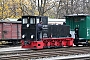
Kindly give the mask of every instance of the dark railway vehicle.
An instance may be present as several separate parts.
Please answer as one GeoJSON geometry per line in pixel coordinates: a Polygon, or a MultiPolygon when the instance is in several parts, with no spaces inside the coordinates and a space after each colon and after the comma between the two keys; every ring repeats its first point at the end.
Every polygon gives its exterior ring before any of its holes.
{"type": "Polygon", "coordinates": [[[18,44],[19,41],[20,43],[21,37],[21,22],[19,21],[0,21],[0,42],[4,41],[10,43],[10,44],[13,43],[14,45],[18,44]]]}
{"type": "Polygon", "coordinates": [[[69,37],[70,31],[69,27],[70,28],[71,27],[64,25],[48,25],[48,17],[44,16],[22,16],[22,27],[21,31],[23,32],[21,32],[22,38],[22,42],[21,40],[22,46],[22,48],[39,49],[47,48],[56,47],[60,47],[69,46],[73,46],[73,38],[69,37]],[[41,21],[43,22],[43,29],[41,34],[40,35],[40,39],[38,42],[37,35],[37,26],[36,28],[38,22],[39,23],[41,21]]]}

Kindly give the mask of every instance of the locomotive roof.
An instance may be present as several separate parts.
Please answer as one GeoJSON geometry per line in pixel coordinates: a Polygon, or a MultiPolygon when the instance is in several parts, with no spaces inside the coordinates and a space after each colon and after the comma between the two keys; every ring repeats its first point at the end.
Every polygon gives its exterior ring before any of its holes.
{"type": "Polygon", "coordinates": [[[70,15],[66,15],[65,17],[69,16],[73,17],[71,16],[90,16],[89,14],[72,14],[70,15]]]}
{"type": "Polygon", "coordinates": [[[29,15],[25,15],[21,17],[48,17],[46,16],[33,16],[29,15]]]}

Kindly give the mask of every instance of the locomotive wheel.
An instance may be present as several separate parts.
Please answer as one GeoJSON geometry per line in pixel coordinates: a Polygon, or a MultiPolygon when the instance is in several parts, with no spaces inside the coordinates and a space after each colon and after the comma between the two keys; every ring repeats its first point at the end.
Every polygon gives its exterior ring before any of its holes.
{"type": "Polygon", "coordinates": [[[86,44],[83,45],[84,47],[89,45],[86,44]]]}
{"type": "Polygon", "coordinates": [[[13,41],[12,43],[14,46],[19,44],[18,43],[17,41],[13,41]]]}

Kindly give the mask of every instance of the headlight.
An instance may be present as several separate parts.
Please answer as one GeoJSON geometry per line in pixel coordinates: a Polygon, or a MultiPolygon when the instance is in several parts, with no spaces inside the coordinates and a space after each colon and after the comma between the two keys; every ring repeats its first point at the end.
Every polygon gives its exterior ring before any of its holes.
{"type": "Polygon", "coordinates": [[[31,35],[31,39],[35,38],[34,37],[34,35],[31,35]]]}
{"type": "Polygon", "coordinates": [[[25,35],[22,35],[22,38],[25,38],[25,35]]]}
{"type": "Polygon", "coordinates": [[[29,24],[27,24],[27,27],[29,27],[29,24]]]}

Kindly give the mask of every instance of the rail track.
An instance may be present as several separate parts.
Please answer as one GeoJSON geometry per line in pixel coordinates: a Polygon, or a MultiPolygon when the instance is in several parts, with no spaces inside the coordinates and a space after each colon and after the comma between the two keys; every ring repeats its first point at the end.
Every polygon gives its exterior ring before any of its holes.
{"type": "Polygon", "coordinates": [[[0,48],[4,48],[13,47],[20,46],[20,44],[16,45],[10,44],[2,44],[1,46],[0,44],[0,48]]]}
{"type": "Polygon", "coordinates": [[[64,56],[77,55],[85,54],[89,54],[90,52],[90,47],[70,47],[68,48],[61,48],[53,49],[55,48],[50,49],[36,50],[29,50],[31,49],[24,50],[12,51],[4,52],[0,52],[0,60],[19,60],[17,59],[22,60],[20,59],[27,60],[27,59],[34,60],[32,59],[36,60],[34,59],[47,58],[53,57],[64,56]]]}

